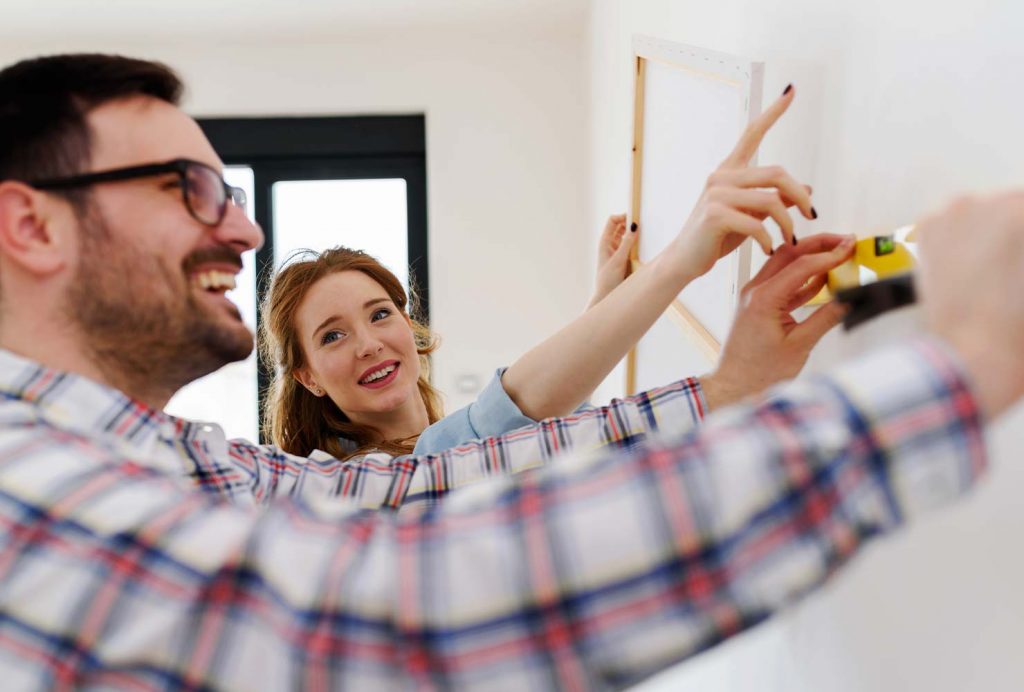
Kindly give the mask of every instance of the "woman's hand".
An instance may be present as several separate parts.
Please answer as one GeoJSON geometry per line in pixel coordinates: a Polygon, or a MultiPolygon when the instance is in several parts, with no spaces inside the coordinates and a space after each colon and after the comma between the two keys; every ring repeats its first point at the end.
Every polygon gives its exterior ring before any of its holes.
{"type": "Polygon", "coordinates": [[[637,235],[635,231],[626,232],[626,214],[609,216],[599,242],[597,272],[594,293],[588,305],[587,309],[598,303],[621,283],[627,277],[631,250],[637,235]]]}
{"type": "Polygon", "coordinates": [[[812,349],[828,331],[841,321],[846,308],[834,301],[819,308],[802,322],[797,322],[790,313],[815,296],[825,283],[827,271],[847,260],[855,248],[853,236],[823,235],[808,236],[797,246],[782,246],[741,291],[740,305],[715,372],[701,379],[709,408],[713,410],[759,392],[776,383],[795,377],[803,367],[812,349]]]}
{"type": "Polygon", "coordinates": [[[814,219],[818,216],[810,201],[811,189],[796,180],[780,166],[750,167],[750,163],[767,132],[788,108],[796,92],[788,86],[783,95],[746,128],[733,151],[708,178],[706,186],[691,215],[676,238],[655,261],[670,263],[673,272],[678,272],[691,280],[708,272],[717,260],[734,250],[748,237],[752,237],[767,255],[772,255],[771,238],[763,222],[770,217],[777,223],[787,244],[797,244],[792,220],[787,209],[795,205],[807,219],[814,219]]]}
{"type": "MultiPolygon", "coordinates": [[[[769,237],[762,223],[769,215],[782,227],[785,238],[792,243],[795,238],[786,206],[798,205],[808,219],[816,216],[810,204],[810,191],[779,168],[749,168],[749,163],[768,129],[783,114],[793,97],[789,91],[749,126],[731,155],[714,171],[700,200],[680,234],[654,259],[622,281],[628,249],[621,246],[636,242],[634,234],[624,228],[606,228],[605,236],[615,248],[602,265],[619,285],[577,319],[517,360],[501,378],[506,392],[525,415],[536,420],[569,413],[587,398],[617,363],[660,316],[689,281],[706,272],[723,255],[735,249],[747,236],[754,236],[769,253],[769,237]]],[[[770,312],[742,318],[733,331],[734,335],[746,330],[743,324],[775,319],[775,354],[785,352],[786,359],[799,370],[807,356],[796,347],[798,337],[829,316],[825,310],[807,329],[782,323],[782,315],[770,312]]],[[[724,363],[754,361],[749,382],[760,382],[793,371],[792,365],[784,367],[769,361],[766,373],[756,359],[758,353],[727,345],[724,363]]],[[[706,377],[705,393],[712,405],[745,382],[725,378],[731,372],[744,374],[744,366],[724,367],[722,376],[706,377]]],[[[815,245],[799,248],[791,243],[757,276],[754,285],[772,271],[778,271],[789,253],[809,253],[815,245]]],[[[772,348],[772,342],[749,336],[756,348],[772,348]]],[[[789,293],[794,294],[806,283],[806,278],[789,293]]],[[[761,305],[763,299],[751,300],[754,305],[761,305]]]]}

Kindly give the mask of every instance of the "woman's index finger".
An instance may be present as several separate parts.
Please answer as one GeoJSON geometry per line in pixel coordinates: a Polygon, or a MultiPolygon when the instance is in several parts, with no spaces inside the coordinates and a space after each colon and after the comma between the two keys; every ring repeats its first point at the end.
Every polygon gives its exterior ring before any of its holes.
{"type": "Polygon", "coordinates": [[[750,162],[756,153],[765,135],[786,111],[794,98],[795,91],[791,84],[779,98],[748,125],[740,137],[735,148],[723,162],[721,167],[726,168],[745,166],[750,162]]]}

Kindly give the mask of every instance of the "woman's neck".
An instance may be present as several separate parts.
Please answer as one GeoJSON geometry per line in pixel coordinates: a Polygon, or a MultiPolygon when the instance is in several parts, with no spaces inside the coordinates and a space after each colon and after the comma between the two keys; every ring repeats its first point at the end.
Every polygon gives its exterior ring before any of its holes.
{"type": "Polygon", "coordinates": [[[430,424],[426,407],[418,391],[415,396],[409,398],[407,402],[398,408],[390,411],[379,413],[362,413],[355,415],[348,414],[350,421],[356,424],[372,427],[380,436],[371,442],[379,442],[387,440],[405,440],[419,435],[430,424]]]}

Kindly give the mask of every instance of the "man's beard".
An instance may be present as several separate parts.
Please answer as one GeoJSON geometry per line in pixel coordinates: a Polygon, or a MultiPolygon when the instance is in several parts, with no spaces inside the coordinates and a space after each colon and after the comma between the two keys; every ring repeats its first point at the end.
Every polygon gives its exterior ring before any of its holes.
{"type": "MultiPolygon", "coordinates": [[[[188,383],[218,369],[227,363],[245,359],[253,350],[253,337],[240,320],[233,326],[197,301],[184,266],[175,271],[155,256],[148,256],[127,244],[114,241],[106,225],[95,209],[83,217],[81,228],[81,259],[66,302],[67,316],[75,326],[95,363],[112,384],[137,397],[143,393],[160,392],[168,397],[188,383]]],[[[236,260],[238,254],[228,251],[236,260]]]]}

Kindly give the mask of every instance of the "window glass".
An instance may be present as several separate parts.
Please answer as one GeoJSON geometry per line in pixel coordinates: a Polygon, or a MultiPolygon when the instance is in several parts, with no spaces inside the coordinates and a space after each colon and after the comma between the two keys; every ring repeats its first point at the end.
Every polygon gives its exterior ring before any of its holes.
{"type": "Polygon", "coordinates": [[[319,251],[340,245],[365,251],[376,258],[397,276],[408,292],[408,245],[406,181],[401,178],[380,179],[309,180],[276,182],[273,186],[275,268],[279,266],[298,249],[309,249],[319,251]]]}

